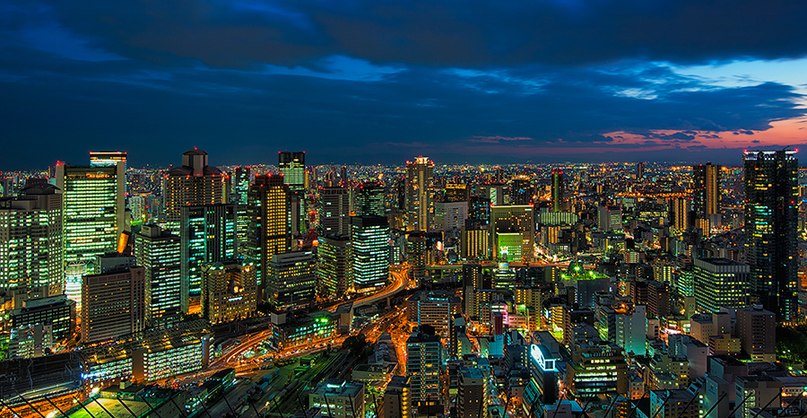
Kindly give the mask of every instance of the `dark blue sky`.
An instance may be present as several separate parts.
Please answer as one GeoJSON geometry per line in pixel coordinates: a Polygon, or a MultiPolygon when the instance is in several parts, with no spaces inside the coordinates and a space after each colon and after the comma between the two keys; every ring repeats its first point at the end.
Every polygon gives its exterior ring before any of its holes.
{"type": "Polygon", "coordinates": [[[245,0],[197,1],[0,1],[0,122],[3,148],[0,169],[42,168],[58,159],[83,164],[89,149],[127,149],[133,165],[178,163],[181,152],[195,145],[209,151],[212,164],[274,162],[279,149],[304,149],[312,162],[397,163],[418,154],[427,154],[439,162],[487,162],[641,160],[738,161],[743,147],[801,145],[807,137],[804,99],[807,88],[807,3],[801,0],[765,1],[729,0],[533,0],[529,1],[335,0],[281,2],[245,0]]]}

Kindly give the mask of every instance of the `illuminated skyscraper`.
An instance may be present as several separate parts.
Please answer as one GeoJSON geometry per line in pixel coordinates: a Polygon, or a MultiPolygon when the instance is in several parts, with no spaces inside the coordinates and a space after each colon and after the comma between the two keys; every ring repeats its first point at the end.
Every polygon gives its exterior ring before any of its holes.
{"type": "Polygon", "coordinates": [[[148,323],[153,325],[164,318],[179,317],[182,312],[181,237],[162,230],[159,226],[152,224],[142,225],[141,231],[135,234],[135,253],[137,264],[145,268],[146,292],[146,319],[148,323]]]}
{"type": "Polygon", "coordinates": [[[202,279],[202,268],[205,264],[228,261],[235,258],[237,241],[235,233],[236,229],[236,206],[231,204],[218,204],[214,205],[183,207],[180,226],[181,248],[181,272],[182,280],[181,303],[183,312],[193,314],[200,313],[201,309],[202,279]]]}
{"type": "Polygon", "coordinates": [[[470,199],[470,190],[466,184],[454,183],[448,183],[445,187],[445,202],[468,202],[470,199]]]}
{"type": "Polygon", "coordinates": [[[349,190],[340,186],[335,187],[325,187],[320,189],[319,234],[324,235],[347,235],[349,232],[350,213],[350,199],[349,190]]]}
{"type": "Polygon", "coordinates": [[[534,255],[535,223],[533,205],[518,205],[516,206],[492,206],[490,210],[490,243],[492,244],[493,258],[498,260],[511,261],[531,261],[534,255]],[[512,250],[518,250],[520,254],[513,254],[512,250]]]}
{"type": "Polygon", "coordinates": [[[720,172],[721,166],[710,163],[693,166],[694,183],[693,186],[693,208],[698,218],[707,218],[712,215],[716,215],[720,213],[720,172]]]}
{"type": "Polygon", "coordinates": [[[526,205],[531,204],[533,192],[530,177],[525,175],[517,175],[511,180],[510,193],[510,205],[526,205]]]}
{"type": "Polygon", "coordinates": [[[748,265],[727,259],[715,258],[694,259],[694,294],[696,302],[698,308],[711,313],[716,313],[722,308],[739,308],[748,305],[748,295],[750,288],[750,270],[748,265]]]}
{"type": "Polygon", "coordinates": [[[488,379],[480,368],[462,368],[459,372],[459,379],[457,401],[457,418],[488,418],[488,414],[489,398],[488,379]]]}
{"type": "Polygon", "coordinates": [[[284,176],[268,174],[255,177],[255,181],[249,188],[248,204],[250,217],[250,224],[247,233],[247,242],[243,246],[245,250],[244,257],[255,265],[258,284],[261,294],[265,286],[268,275],[268,266],[274,255],[290,251],[292,247],[292,229],[291,192],[284,182],[284,176]]]}
{"type": "Polygon", "coordinates": [[[82,342],[89,343],[108,340],[141,331],[145,328],[146,321],[145,290],[145,273],[142,267],[135,266],[134,257],[121,255],[117,253],[111,253],[99,257],[95,264],[99,273],[83,277],[82,290],[82,298],[84,305],[81,311],[81,330],[82,342]]]}
{"type": "Polygon", "coordinates": [[[87,274],[93,274],[95,257],[116,250],[119,235],[124,229],[124,207],[125,197],[118,178],[119,169],[115,166],[86,167],[70,166],[60,162],[56,167],[56,187],[62,191],[64,256],[66,282],[65,289],[68,297],[76,301],[77,309],[81,310],[81,277],[87,274]]]}
{"type": "Polygon", "coordinates": [[[251,171],[249,167],[242,167],[240,166],[235,169],[234,175],[232,177],[232,188],[234,199],[231,199],[233,203],[245,205],[247,204],[248,191],[250,183],[251,171]]]}
{"type": "Polygon", "coordinates": [[[384,286],[388,282],[389,268],[389,241],[390,237],[389,226],[386,218],[380,217],[369,216],[365,217],[351,217],[351,233],[353,280],[354,289],[358,292],[369,292],[384,286]]]}
{"type": "Polygon", "coordinates": [[[428,157],[420,156],[413,161],[407,161],[406,166],[406,190],[405,194],[406,226],[406,231],[429,231],[431,227],[431,223],[434,212],[433,201],[433,178],[434,162],[430,161],[428,157]]]}
{"type": "Polygon", "coordinates": [[[354,190],[355,196],[355,216],[386,216],[385,199],[384,192],[384,187],[380,182],[374,181],[366,181],[357,186],[354,190]]]}
{"type": "Polygon", "coordinates": [[[123,151],[90,151],[90,166],[95,167],[115,167],[117,172],[116,177],[118,181],[118,186],[120,190],[126,191],[126,176],[125,178],[127,163],[127,152],[123,151]]]}
{"type": "Polygon", "coordinates": [[[338,298],[342,298],[353,285],[351,260],[352,256],[350,239],[346,236],[321,236],[319,239],[319,244],[317,248],[317,266],[318,292],[321,296],[330,298],[334,297],[338,298]]]}
{"type": "Polygon", "coordinates": [[[305,308],[314,302],[316,290],[316,262],[313,252],[309,250],[302,250],[273,255],[269,264],[266,286],[266,291],[269,303],[277,310],[296,310],[305,308]]]}
{"type": "Polygon", "coordinates": [[[685,198],[673,198],[668,201],[669,207],[669,212],[670,226],[683,233],[689,229],[689,212],[690,207],[689,200],[685,198]]]}
{"type": "Polygon", "coordinates": [[[798,160],[795,155],[795,151],[783,150],[781,151],[746,151],[744,155],[745,185],[745,258],[751,269],[752,289],[758,295],[763,306],[776,314],[778,320],[789,321],[796,320],[798,312],[798,252],[797,243],[799,194],[798,183],[798,160]]]}
{"type": "Polygon", "coordinates": [[[180,221],[183,207],[190,206],[198,206],[228,203],[228,175],[215,167],[208,166],[208,154],[202,150],[195,148],[183,153],[182,166],[168,171],[163,180],[163,188],[165,209],[164,214],[165,220],[174,225],[180,221]]]}
{"type": "Polygon", "coordinates": [[[556,168],[552,170],[551,196],[552,202],[552,212],[560,212],[564,210],[565,196],[564,174],[561,169],[556,168]]]}
{"type": "Polygon", "coordinates": [[[220,262],[206,264],[202,267],[203,277],[202,315],[212,324],[225,323],[253,316],[257,309],[257,287],[254,267],[250,264],[243,264],[239,262],[229,261],[224,263],[220,262]]]}
{"type": "Polygon", "coordinates": [[[47,183],[34,183],[25,187],[19,197],[0,199],[0,290],[7,294],[16,289],[36,291],[43,297],[62,294],[64,286],[64,273],[62,225],[62,194],[57,192],[56,187],[47,183]]]}
{"type": "Polygon", "coordinates": [[[284,151],[278,153],[278,164],[279,170],[283,177],[284,184],[286,184],[293,195],[293,201],[294,207],[291,221],[292,233],[297,233],[306,232],[306,216],[307,212],[306,197],[306,191],[307,185],[305,167],[305,152],[292,152],[284,151]]]}
{"type": "Polygon", "coordinates": [[[406,371],[409,382],[409,390],[411,399],[421,415],[426,411],[439,405],[443,387],[441,376],[443,355],[440,338],[432,333],[428,333],[423,330],[417,330],[412,332],[406,343],[407,354],[406,359],[406,371]]]}

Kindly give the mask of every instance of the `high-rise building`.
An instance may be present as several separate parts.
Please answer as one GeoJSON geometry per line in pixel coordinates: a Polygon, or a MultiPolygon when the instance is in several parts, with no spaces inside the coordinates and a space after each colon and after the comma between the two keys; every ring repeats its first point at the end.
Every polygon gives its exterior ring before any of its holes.
{"type": "Polygon", "coordinates": [[[743,351],[750,356],[752,361],[763,362],[776,362],[776,327],[777,323],[774,313],[764,309],[759,304],[755,306],[739,309],[736,314],[736,333],[740,340],[743,351]]]}
{"type": "Polygon", "coordinates": [[[123,151],[89,151],[90,162],[90,166],[95,167],[115,167],[116,171],[116,177],[118,181],[118,186],[119,190],[126,191],[126,179],[127,157],[127,152],[123,151]]]}
{"type": "Polygon", "coordinates": [[[445,185],[445,202],[468,202],[470,199],[470,190],[466,184],[458,183],[449,183],[445,185]]]}
{"type": "Polygon", "coordinates": [[[603,231],[608,231],[623,232],[622,217],[622,211],[620,207],[616,206],[598,206],[598,228],[603,231]]]}
{"type": "Polygon", "coordinates": [[[460,299],[452,294],[441,292],[429,292],[427,293],[421,293],[417,298],[410,299],[410,321],[415,323],[419,326],[427,325],[435,329],[435,334],[443,338],[448,338],[453,321],[454,315],[460,313],[461,305],[460,299]]]}
{"type": "Polygon", "coordinates": [[[95,256],[117,250],[118,236],[125,230],[124,211],[125,196],[118,177],[119,169],[115,166],[83,167],[66,165],[60,162],[56,166],[56,187],[62,191],[62,200],[65,277],[65,293],[72,299],[76,301],[77,309],[81,310],[81,282],[84,275],[94,273],[95,256]]]}
{"type": "Polygon", "coordinates": [[[44,296],[50,296],[62,294],[64,286],[64,273],[62,223],[62,194],[58,193],[56,187],[47,183],[35,183],[26,186],[19,197],[0,199],[0,290],[7,294],[12,290],[35,291],[44,296]]]}
{"type": "Polygon", "coordinates": [[[24,301],[21,308],[12,311],[10,317],[11,328],[29,327],[38,324],[46,324],[51,326],[52,337],[54,342],[62,342],[72,338],[76,324],[76,301],[67,298],[64,294],[45,298],[31,299],[24,301]]]}
{"type": "Polygon", "coordinates": [[[198,206],[228,203],[228,193],[227,188],[229,181],[227,174],[217,168],[208,165],[208,154],[202,150],[195,148],[182,153],[182,166],[169,170],[163,179],[164,209],[164,219],[175,226],[181,219],[183,206],[198,206]]]}
{"type": "Polygon", "coordinates": [[[202,295],[202,316],[212,324],[225,323],[248,318],[256,313],[257,307],[257,284],[254,266],[233,261],[209,263],[202,266],[203,284],[202,295]]]}
{"type": "Polygon", "coordinates": [[[290,188],[284,183],[284,176],[267,174],[255,177],[255,181],[249,188],[249,194],[248,201],[250,217],[250,224],[247,235],[248,241],[244,246],[245,251],[244,258],[255,265],[261,301],[265,299],[264,289],[268,278],[268,266],[274,255],[290,251],[292,247],[291,210],[292,201],[290,188]]]}
{"type": "Polygon", "coordinates": [[[645,162],[638,162],[636,166],[636,179],[640,181],[644,179],[645,166],[645,162]]]}
{"type": "Polygon", "coordinates": [[[301,250],[273,255],[268,267],[268,273],[266,285],[266,293],[270,304],[277,310],[295,310],[302,309],[312,304],[315,298],[317,281],[316,276],[316,262],[313,252],[309,250],[301,250]]]}
{"type": "Polygon", "coordinates": [[[166,318],[178,318],[182,313],[181,237],[164,230],[154,224],[142,225],[141,230],[135,236],[135,255],[137,264],[143,267],[145,272],[146,288],[145,300],[146,306],[146,319],[149,324],[154,324],[166,318]]]}
{"type": "Polygon", "coordinates": [[[406,343],[407,351],[406,362],[406,371],[409,382],[409,391],[412,402],[420,412],[440,404],[440,400],[443,387],[441,377],[443,356],[440,338],[432,333],[425,332],[429,327],[425,327],[411,333],[406,343]]]}
{"type": "Polygon", "coordinates": [[[385,192],[383,184],[377,181],[367,181],[358,185],[354,190],[355,197],[354,210],[356,216],[386,216],[385,197],[385,192]]]}
{"type": "Polygon", "coordinates": [[[782,150],[780,151],[746,151],[744,155],[745,187],[745,260],[750,266],[753,290],[765,308],[775,313],[778,320],[791,321],[798,318],[798,271],[799,261],[797,244],[799,191],[798,186],[798,160],[795,155],[795,151],[782,150]]]}
{"type": "Polygon", "coordinates": [[[680,232],[686,232],[689,228],[689,200],[685,198],[673,198],[668,201],[669,209],[670,226],[680,232]]]}
{"type": "Polygon", "coordinates": [[[234,172],[231,177],[231,193],[230,202],[237,205],[237,226],[236,233],[239,247],[238,250],[239,254],[245,253],[248,240],[249,229],[252,221],[248,203],[248,194],[251,178],[251,171],[249,167],[242,167],[240,166],[235,168],[234,172]]]}
{"type": "Polygon", "coordinates": [[[552,212],[560,212],[565,210],[565,195],[564,172],[560,169],[556,168],[551,171],[551,177],[552,181],[551,186],[552,212]]]}
{"type": "Polygon", "coordinates": [[[693,273],[694,277],[694,295],[697,307],[702,310],[713,313],[719,312],[721,308],[739,308],[747,305],[751,279],[749,266],[732,260],[717,258],[694,259],[693,273]]]}
{"type": "Polygon", "coordinates": [[[506,261],[531,261],[534,256],[535,228],[534,207],[530,205],[519,205],[517,206],[491,206],[490,211],[490,239],[494,259],[506,261]],[[521,254],[513,254],[516,249],[521,254]]]}
{"type": "Polygon", "coordinates": [[[407,161],[406,166],[406,190],[405,194],[406,226],[406,231],[429,231],[431,227],[431,223],[434,212],[433,201],[433,178],[434,162],[430,161],[428,157],[420,156],[413,161],[407,161]]]}
{"type": "Polygon", "coordinates": [[[348,290],[353,287],[351,259],[352,260],[351,243],[349,237],[345,236],[323,236],[318,238],[319,244],[317,248],[317,284],[318,294],[327,298],[335,298],[339,299],[345,296],[348,290]]]}
{"type": "Polygon", "coordinates": [[[369,292],[384,286],[388,282],[389,268],[389,246],[390,232],[386,218],[370,216],[351,217],[352,270],[353,284],[355,292],[369,292]]]}
{"type": "Polygon", "coordinates": [[[305,165],[305,152],[295,152],[283,151],[278,153],[278,166],[284,182],[288,187],[292,194],[292,215],[290,219],[291,223],[292,231],[295,234],[306,231],[306,217],[307,211],[305,194],[307,187],[305,165]]]}
{"type": "Polygon", "coordinates": [[[383,402],[379,412],[380,418],[410,418],[410,405],[409,386],[406,377],[402,376],[392,376],[392,377],[384,393],[383,402]]]}
{"type": "Polygon", "coordinates": [[[480,368],[461,368],[459,371],[459,379],[457,401],[457,418],[484,418],[488,417],[488,408],[490,401],[489,397],[488,380],[480,368]]]}
{"type": "Polygon", "coordinates": [[[703,219],[709,219],[711,216],[720,214],[721,203],[720,182],[720,174],[721,166],[710,163],[705,164],[701,164],[693,166],[693,207],[696,217],[703,219]]]}
{"type": "Polygon", "coordinates": [[[530,177],[526,175],[517,175],[511,180],[510,191],[510,205],[527,205],[531,203],[533,194],[533,191],[530,177]]]}
{"type": "Polygon", "coordinates": [[[631,353],[635,356],[643,356],[646,354],[647,312],[646,306],[639,305],[630,310],[620,310],[616,312],[614,316],[614,324],[615,336],[614,341],[616,345],[624,349],[625,353],[631,353]]]}
{"type": "Polygon", "coordinates": [[[182,309],[184,313],[196,314],[201,312],[202,277],[202,268],[205,264],[228,261],[236,258],[236,205],[230,204],[217,204],[202,206],[187,206],[182,208],[180,231],[181,245],[181,268],[182,288],[181,293],[182,309]]]}
{"type": "Polygon", "coordinates": [[[325,187],[320,189],[319,235],[345,235],[349,234],[350,208],[350,199],[349,190],[340,186],[335,187],[325,187]]]}
{"type": "Polygon", "coordinates": [[[84,276],[82,286],[82,300],[84,305],[81,311],[81,328],[82,342],[89,343],[111,340],[143,330],[146,324],[145,285],[145,272],[143,268],[135,265],[134,258],[116,253],[99,256],[95,265],[100,269],[100,273],[84,276]]]}
{"type": "Polygon", "coordinates": [[[236,203],[242,205],[246,205],[247,203],[248,192],[251,176],[251,171],[250,167],[245,167],[239,166],[235,168],[234,174],[231,179],[232,183],[231,187],[233,196],[232,203],[236,203]]]}

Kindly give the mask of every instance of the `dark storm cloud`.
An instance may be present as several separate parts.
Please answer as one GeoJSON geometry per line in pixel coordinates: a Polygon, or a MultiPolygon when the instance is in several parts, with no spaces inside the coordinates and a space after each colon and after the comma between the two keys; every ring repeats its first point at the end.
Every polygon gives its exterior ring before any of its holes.
{"type": "Polygon", "coordinates": [[[296,63],[325,55],[342,54],[379,62],[471,67],[513,66],[532,63],[565,64],[598,63],[630,58],[686,62],[698,62],[741,57],[778,58],[803,56],[807,51],[807,3],[797,0],[771,1],[752,0],[592,1],[545,0],[496,2],[476,0],[318,1],[297,0],[282,2],[243,0],[157,2],[129,1],[104,2],[64,0],[53,3],[59,20],[80,34],[92,38],[105,48],[130,57],[160,60],[179,58],[197,59],[214,66],[243,66],[261,62],[296,63]]]}
{"type": "Polygon", "coordinates": [[[643,135],[649,143],[665,142],[677,144],[704,138],[718,140],[719,135],[702,131],[748,132],[767,129],[771,122],[802,116],[801,97],[793,86],[772,82],[736,87],[718,86],[674,71],[671,63],[711,62],[724,59],[799,57],[807,54],[806,3],[795,1],[771,2],[727,1],[595,1],[538,0],[530,2],[430,1],[313,1],[267,2],[241,0],[201,1],[94,1],[0,2],[0,124],[5,127],[2,168],[40,167],[57,159],[82,162],[90,148],[127,148],[135,165],[175,163],[183,150],[195,144],[210,151],[214,163],[271,162],[277,149],[304,144],[314,162],[399,162],[415,153],[427,153],[441,161],[486,160],[497,149],[517,161],[541,148],[608,146],[621,152],[631,150],[614,131],[643,135]]]}

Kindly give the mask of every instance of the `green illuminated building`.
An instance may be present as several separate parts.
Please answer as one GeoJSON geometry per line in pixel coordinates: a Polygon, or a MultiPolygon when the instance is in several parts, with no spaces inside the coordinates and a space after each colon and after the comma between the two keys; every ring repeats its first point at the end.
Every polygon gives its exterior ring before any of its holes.
{"type": "Polygon", "coordinates": [[[750,267],[746,264],[739,263],[731,260],[719,258],[694,259],[694,295],[698,309],[712,313],[718,312],[722,308],[738,308],[747,306],[750,283],[750,267]]]}
{"type": "Polygon", "coordinates": [[[389,227],[386,218],[371,216],[351,217],[351,239],[353,255],[352,259],[353,269],[353,284],[356,292],[368,292],[385,285],[388,281],[389,269],[389,227]]]}

